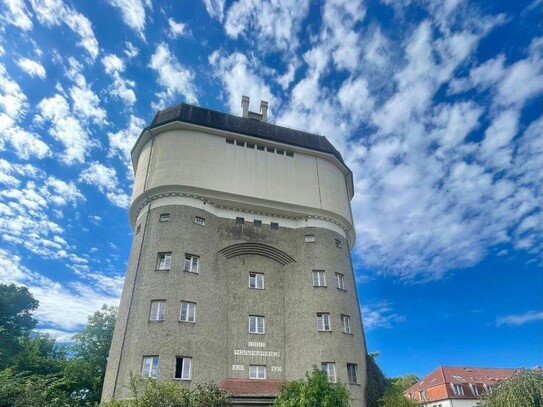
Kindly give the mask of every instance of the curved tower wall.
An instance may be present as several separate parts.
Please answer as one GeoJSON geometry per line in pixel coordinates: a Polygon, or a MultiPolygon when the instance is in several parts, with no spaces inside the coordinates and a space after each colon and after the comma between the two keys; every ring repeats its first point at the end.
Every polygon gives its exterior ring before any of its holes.
{"type": "Polygon", "coordinates": [[[179,382],[187,386],[210,381],[218,383],[227,378],[248,379],[249,365],[265,365],[267,380],[296,380],[324,362],[335,362],[338,379],[348,383],[347,363],[357,365],[358,384],[348,384],[354,406],[365,406],[364,397],[366,376],[364,336],[350,254],[355,237],[350,208],[352,193],[348,169],[332,155],[248,136],[222,132],[185,123],[176,122],[143,132],[133,151],[135,177],[130,219],[135,232],[107,369],[103,395],[104,400],[129,397],[130,374],[141,375],[143,357],[159,356],[158,379],[169,380],[174,378],[176,356],[191,357],[191,380],[179,382]],[[179,317],[181,302],[195,303],[196,322],[181,322],[179,317]],[[248,333],[249,315],[264,316],[265,335],[248,333]],[[151,301],[165,301],[165,318],[161,321],[150,321],[151,301]],[[331,331],[317,331],[317,313],[330,313],[331,331]],[[198,274],[183,271],[187,254],[199,256],[198,274]],[[264,289],[248,288],[249,272],[263,273],[264,289]],[[313,287],[311,273],[316,270],[325,271],[326,287],[313,287]],[[171,269],[157,270],[159,253],[171,253],[171,269]],[[341,315],[350,316],[351,333],[342,333],[341,315]],[[259,150],[260,145],[290,152],[290,156],[259,150]],[[344,291],[336,287],[336,272],[344,276],[344,291]],[[227,139],[256,145],[251,148],[226,143],[227,139]],[[204,226],[195,223],[196,216],[204,220],[204,226]],[[164,214],[170,215],[167,222],[159,221],[164,214]],[[314,242],[306,242],[306,236],[314,236],[314,242]]]}

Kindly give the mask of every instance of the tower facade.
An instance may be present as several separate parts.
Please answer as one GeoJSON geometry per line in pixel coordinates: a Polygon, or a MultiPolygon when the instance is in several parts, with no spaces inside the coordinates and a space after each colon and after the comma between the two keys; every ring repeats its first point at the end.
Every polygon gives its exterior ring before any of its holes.
{"type": "Polygon", "coordinates": [[[325,371],[331,381],[347,383],[353,406],[365,406],[366,367],[365,358],[366,349],[355,279],[350,254],[355,238],[350,202],[354,192],[352,174],[339,153],[324,137],[267,123],[267,103],[262,101],[260,113],[249,112],[249,98],[243,97],[241,117],[186,104],[178,105],[158,112],[150,126],[143,130],[131,153],[135,177],[129,216],[134,236],[105,378],[103,400],[130,397],[130,374],[177,381],[184,387],[212,381],[231,394],[235,403],[246,406],[270,404],[284,382],[302,378],[316,367],[325,371]]]}

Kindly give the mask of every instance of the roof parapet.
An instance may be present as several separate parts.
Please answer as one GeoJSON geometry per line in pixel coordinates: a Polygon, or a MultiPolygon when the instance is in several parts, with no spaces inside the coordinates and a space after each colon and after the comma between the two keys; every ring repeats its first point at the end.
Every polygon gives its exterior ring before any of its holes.
{"type": "Polygon", "coordinates": [[[249,111],[249,107],[250,99],[248,96],[244,95],[243,94],[241,102],[242,112],[242,117],[247,118],[253,119],[265,122],[267,122],[268,102],[261,99],[260,108],[260,112],[255,112],[249,111]]]}

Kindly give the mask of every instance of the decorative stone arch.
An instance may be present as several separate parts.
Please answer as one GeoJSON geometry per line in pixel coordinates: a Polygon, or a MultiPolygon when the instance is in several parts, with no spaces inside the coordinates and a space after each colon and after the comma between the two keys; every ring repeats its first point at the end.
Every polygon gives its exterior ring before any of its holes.
{"type": "Polygon", "coordinates": [[[222,254],[228,259],[239,256],[246,255],[257,255],[269,258],[276,261],[284,266],[295,262],[294,258],[281,250],[274,247],[258,243],[239,243],[223,248],[218,252],[222,254]]]}

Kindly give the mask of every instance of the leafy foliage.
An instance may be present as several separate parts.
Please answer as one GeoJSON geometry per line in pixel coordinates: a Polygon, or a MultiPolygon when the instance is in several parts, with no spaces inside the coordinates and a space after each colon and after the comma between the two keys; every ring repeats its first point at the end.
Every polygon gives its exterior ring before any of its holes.
{"type": "Polygon", "coordinates": [[[377,364],[375,360],[379,353],[369,353],[371,354],[366,354],[367,378],[366,394],[367,400],[367,407],[378,407],[379,400],[384,394],[388,382],[385,376],[377,364]]]}
{"type": "Polygon", "coordinates": [[[539,407],[543,406],[543,370],[523,370],[516,373],[513,376],[497,385],[492,391],[483,394],[482,399],[478,404],[482,407],[539,407]]]}
{"type": "Polygon", "coordinates": [[[344,384],[339,383],[335,384],[329,382],[326,375],[319,370],[315,369],[311,375],[306,374],[306,380],[301,380],[293,381],[284,386],[282,392],[273,405],[275,407],[349,407],[350,397],[349,393],[344,384]]]}
{"type": "Polygon", "coordinates": [[[176,382],[162,382],[157,380],[132,377],[131,382],[131,386],[133,398],[126,400],[115,400],[101,405],[104,407],[225,407],[231,405],[229,398],[219,390],[217,386],[210,384],[199,385],[193,390],[187,388],[176,382]]]}
{"type": "Polygon", "coordinates": [[[408,375],[387,379],[387,385],[385,389],[383,397],[379,401],[379,407],[414,407],[418,406],[418,403],[405,397],[403,392],[420,380],[415,374],[408,374],[408,375]]]}

